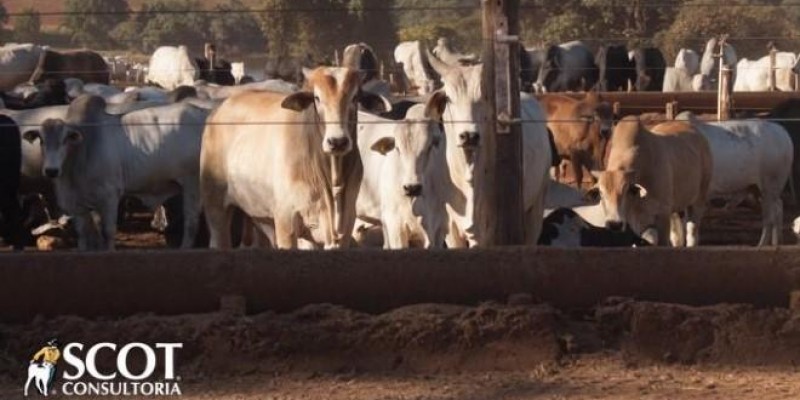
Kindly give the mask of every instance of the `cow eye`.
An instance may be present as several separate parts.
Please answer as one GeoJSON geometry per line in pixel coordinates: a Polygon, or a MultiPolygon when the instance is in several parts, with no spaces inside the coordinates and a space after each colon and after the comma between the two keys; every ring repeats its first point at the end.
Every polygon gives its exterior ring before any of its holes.
{"type": "Polygon", "coordinates": [[[320,100],[319,96],[315,95],[314,96],[314,101],[318,103],[320,102],[320,100]]]}

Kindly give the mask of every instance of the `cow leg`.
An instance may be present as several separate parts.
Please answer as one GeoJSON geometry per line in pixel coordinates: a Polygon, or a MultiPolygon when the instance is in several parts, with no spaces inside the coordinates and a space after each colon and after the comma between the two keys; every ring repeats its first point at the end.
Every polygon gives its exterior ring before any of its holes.
{"type": "Polygon", "coordinates": [[[295,221],[294,220],[294,215],[285,213],[276,213],[275,220],[275,244],[278,249],[292,249],[297,248],[297,237],[294,232],[295,221]]]}
{"type": "Polygon", "coordinates": [[[704,204],[697,204],[688,208],[686,215],[686,247],[695,247],[699,245],[699,227],[704,211],[704,204]]]}
{"type": "Polygon", "coordinates": [[[231,234],[231,221],[234,209],[228,206],[218,206],[212,207],[206,204],[205,213],[207,225],[209,232],[209,248],[214,249],[231,249],[232,245],[231,234]]]}
{"type": "Polygon", "coordinates": [[[97,245],[96,240],[96,230],[94,226],[94,222],[91,216],[91,213],[87,211],[83,211],[72,216],[72,220],[78,237],[78,249],[81,251],[87,251],[95,249],[97,245]]]}
{"type": "Polygon", "coordinates": [[[761,200],[762,216],[762,234],[758,246],[775,245],[779,242],[778,234],[782,224],[782,210],[778,210],[778,208],[782,208],[782,202],[779,196],[765,193],[761,200]],[[780,216],[781,220],[776,219],[780,216]]]}
{"type": "Polygon", "coordinates": [[[589,164],[590,165],[580,152],[572,152],[570,156],[571,164],[576,184],[576,186],[579,190],[583,189],[583,176],[584,167],[589,168],[589,164]]]}
{"type": "Polygon", "coordinates": [[[184,249],[193,247],[198,230],[201,207],[197,183],[192,182],[187,184],[183,185],[183,218],[184,220],[183,235],[181,246],[184,249]]]}
{"type": "Polygon", "coordinates": [[[779,195],[776,199],[774,209],[774,221],[773,230],[772,245],[777,246],[781,244],[782,240],[783,213],[783,204],[779,195]]]}
{"type": "Polygon", "coordinates": [[[100,238],[100,250],[115,250],[115,236],[117,229],[117,219],[119,203],[116,198],[111,201],[106,201],[101,207],[99,211],[101,220],[100,227],[101,227],[100,238]]]}
{"type": "Polygon", "coordinates": [[[686,242],[685,229],[686,221],[677,213],[671,214],[670,231],[670,241],[673,247],[681,247],[686,246],[686,242]]]}
{"type": "Polygon", "coordinates": [[[407,233],[403,226],[402,222],[397,220],[397,218],[384,218],[382,222],[384,233],[384,249],[403,249],[409,247],[407,233]]]}
{"type": "Polygon", "coordinates": [[[17,196],[17,190],[0,190],[0,214],[2,214],[4,221],[4,225],[2,233],[4,240],[9,244],[13,246],[14,250],[22,250],[24,246],[23,239],[22,211],[17,196]]]}

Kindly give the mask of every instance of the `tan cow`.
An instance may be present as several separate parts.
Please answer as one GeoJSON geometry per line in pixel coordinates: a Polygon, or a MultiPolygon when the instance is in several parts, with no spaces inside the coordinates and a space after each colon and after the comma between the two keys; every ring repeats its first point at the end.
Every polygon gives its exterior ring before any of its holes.
{"type": "MultiPolygon", "coordinates": [[[[568,160],[573,167],[576,186],[580,188],[583,182],[583,170],[602,169],[602,164],[604,143],[610,132],[612,124],[612,110],[609,104],[601,101],[597,93],[590,93],[582,100],[577,100],[568,96],[551,94],[538,97],[540,104],[547,114],[547,127],[552,133],[557,151],[562,160],[568,160]]],[[[565,173],[563,164],[558,169],[559,180],[565,173]]]]}
{"type": "Polygon", "coordinates": [[[594,188],[586,195],[600,202],[605,214],[607,227],[618,230],[629,226],[652,244],[669,245],[671,217],[672,213],[685,213],[687,246],[696,246],[699,240],[699,223],[705,208],[712,170],[712,157],[707,140],[688,123],[673,121],[662,123],[652,128],[652,132],[645,129],[637,117],[627,117],[617,124],[610,142],[610,151],[606,170],[595,174],[598,181],[594,188]]]}
{"type": "Polygon", "coordinates": [[[279,248],[296,248],[298,239],[304,239],[319,247],[347,247],[355,220],[355,201],[363,171],[355,137],[357,103],[375,111],[384,111],[391,107],[385,99],[359,91],[359,74],[351,69],[321,67],[303,71],[307,81],[305,90],[291,94],[264,92],[245,92],[230,96],[209,118],[203,138],[201,154],[201,187],[212,248],[231,248],[230,223],[233,207],[239,207],[264,234],[275,232],[275,245],[279,248]]]}

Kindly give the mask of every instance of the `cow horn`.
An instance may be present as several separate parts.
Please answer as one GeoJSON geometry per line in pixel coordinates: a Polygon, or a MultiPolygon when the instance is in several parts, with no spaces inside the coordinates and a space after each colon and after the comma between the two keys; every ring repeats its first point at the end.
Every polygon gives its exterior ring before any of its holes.
{"type": "Polygon", "coordinates": [[[426,48],[425,52],[427,56],[429,62],[432,67],[440,76],[444,76],[453,70],[454,67],[440,60],[440,59],[430,52],[430,50],[426,48]]]}

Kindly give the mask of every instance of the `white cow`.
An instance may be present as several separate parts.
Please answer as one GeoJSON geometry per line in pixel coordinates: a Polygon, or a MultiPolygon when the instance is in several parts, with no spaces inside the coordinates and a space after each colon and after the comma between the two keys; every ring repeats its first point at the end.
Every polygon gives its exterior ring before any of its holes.
{"type": "MultiPolygon", "coordinates": [[[[700,69],[699,73],[693,77],[693,87],[695,91],[699,91],[716,90],[718,85],[719,63],[719,59],[714,56],[719,53],[718,39],[712,38],[707,43],[700,62],[700,69]]],[[[726,42],[722,53],[723,64],[728,68],[733,69],[733,73],[731,77],[731,89],[736,79],[736,67],[738,60],[736,52],[732,45],[726,42]]]]}
{"type": "Polygon", "coordinates": [[[693,50],[685,48],[681,48],[676,56],[674,67],[680,69],[686,70],[687,74],[693,75],[698,73],[700,69],[700,56],[693,50]]]}
{"type": "Polygon", "coordinates": [[[682,48],[677,54],[674,67],[668,67],[665,71],[664,81],[662,91],[665,92],[681,92],[694,91],[693,77],[698,74],[700,67],[700,57],[696,52],[690,49],[682,48]]]}
{"type": "Polygon", "coordinates": [[[5,91],[12,90],[16,85],[26,82],[30,80],[39,63],[45,48],[34,44],[8,44],[0,48],[0,91],[5,91]]]}
{"type": "Polygon", "coordinates": [[[151,56],[145,81],[162,87],[167,90],[172,90],[181,85],[192,85],[199,75],[199,70],[197,64],[190,56],[186,46],[161,46],[151,56]]]}
{"type": "Polygon", "coordinates": [[[212,100],[223,100],[235,94],[247,91],[267,91],[279,93],[290,93],[298,91],[299,87],[295,84],[278,79],[271,79],[263,81],[250,83],[234,86],[223,86],[212,84],[195,84],[199,97],[206,97],[212,100]]]}
{"type": "MultiPolygon", "coordinates": [[[[13,111],[15,110],[4,110],[1,112],[14,120],[20,128],[21,133],[31,129],[38,128],[46,119],[62,119],[66,117],[68,106],[50,106],[27,110],[13,111]]],[[[42,173],[43,159],[41,146],[22,140],[21,144],[22,148],[22,159],[21,172],[23,176],[31,178],[39,178],[43,177],[42,173]]]]}
{"type": "Polygon", "coordinates": [[[440,110],[420,104],[409,109],[404,121],[391,121],[365,113],[359,114],[359,146],[365,166],[365,172],[357,202],[358,217],[367,223],[379,220],[383,230],[384,248],[395,249],[414,247],[442,247],[447,223],[443,194],[449,187],[445,179],[444,138],[437,121],[441,118],[440,110]]]}
{"type": "Polygon", "coordinates": [[[428,57],[428,53],[421,41],[401,42],[395,49],[394,54],[395,62],[402,65],[402,70],[407,84],[406,88],[417,88],[419,95],[425,95],[432,93],[438,85],[438,78],[435,72],[431,69],[428,57]]]}
{"type": "MultiPolygon", "coordinates": [[[[770,56],[765,56],[757,60],[752,61],[745,58],[739,61],[736,68],[736,80],[734,86],[734,91],[769,91],[770,67],[770,56]]],[[[797,61],[797,57],[794,53],[786,52],[778,52],[776,55],[775,70],[775,81],[777,90],[782,91],[793,91],[793,73],[792,69],[797,61]]]]}
{"type": "Polygon", "coordinates": [[[235,80],[236,85],[239,85],[241,83],[242,79],[246,74],[245,63],[243,62],[231,62],[231,73],[235,80]]]}
{"type": "MultiPolygon", "coordinates": [[[[484,199],[494,191],[494,138],[485,134],[485,125],[492,120],[481,90],[482,66],[452,66],[442,62],[429,54],[431,65],[442,77],[445,90],[435,93],[430,101],[441,102],[440,107],[444,108],[443,119],[445,134],[447,168],[450,181],[454,187],[445,198],[448,215],[450,220],[447,241],[448,247],[485,246],[495,244],[492,216],[495,210],[488,210],[484,199]]],[[[537,243],[542,222],[551,161],[551,149],[546,124],[546,115],[533,97],[523,96],[521,102],[523,125],[523,186],[522,190],[524,211],[523,221],[524,243],[533,245],[537,243]]]]}
{"type": "Polygon", "coordinates": [[[154,207],[170,197],[182,192],[184,212],[184,233],[182,247],[191,247],[197,230],[200,207],[198,186],[199,154],[203,127],[208,111],[183,103],[134,111],[122,116],[107,114],[105,100],[95,96],[82,96],[71,103],[64,119],[47,119],[38,130],[26,130],[22,136],[29,142],[40,141],[44,152],[43,173],[54,180],[59,204],[66,213],[72,216],[78,235],[79,249],[113,249],[119,201],[123,194],[138,197],[146,205],[154,207]],[[101,238],[97,236],[91,212],[99,214],[101,238]]]}
{"type": "Polygon", "coordinates": [[[755,190],[760,195],[762,208],[762,235],[758,245],[779,245],[781,240],[783,209],[781,194],[791,172],[793,157],[793,148],[791,140],[785,129],[777,123],[760,120],[745,120],[704,123],[689,113],[681,113],[678,118],[688,120],[709,142],[713,163],[713,169],[708,199],[720,198],[739,201],[755,190]]]}

